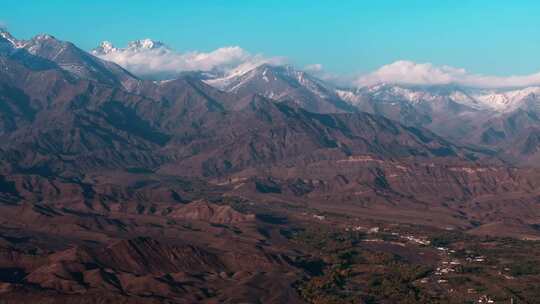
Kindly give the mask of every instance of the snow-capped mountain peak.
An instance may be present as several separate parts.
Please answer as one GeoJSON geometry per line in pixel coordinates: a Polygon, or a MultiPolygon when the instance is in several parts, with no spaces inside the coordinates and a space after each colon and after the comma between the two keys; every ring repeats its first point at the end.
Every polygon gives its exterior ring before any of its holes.
{"type": "Polygon", "coordinates": [[[219,88],[226,91],[235,93],[244,96],[252,94],[258,94],[274,100],[293,102],[313,112],[331,112],[354,111],[356,110],[337,96],[332,86],[301,70],[296,70],[292,65],[275,65],[263,62],[259,64],[251,63],[248,65],[242,65],[219,77],[203,80],[208,84],[219,88]]]}
{"type": "Polygon", "coordinates": [[[169,51],[169,49],[164,43],[150,39],[142,39],[129,42],[126,48],[118,48],[113,45],[113,43],[106,41],[101,42],[99,46],[92,50],[91,53],[96,56],[104,56],[110,54],[125,52],[135,53],[149,51],[157,50],[162,51],[169,51]]]}
{"type": "Polygon", "coordinates": [[[164,43],[150,39],[145,39],[137,40],[129,42],[127,48],[131,50],[137,51],[154,49],[167,48],[167,47],[164,43]]]}
{"type": "Polygon", "coordinates": [[[99,46],[95,48],[92,52],[95,55],[104,55],[113,52],[115,52],[117,49],[111,42],[107,41],[102,41],[99,46]]]}
{"type": "Polygon", "coordinates": [[[256,62],[246,62],[228,71],[223,72],[221,71],[215,71],[208,79],[203,80],[208,84],[217,88],[226,90],[230,90],[232,83],[240,84],[239,80],[242,79],[246,81],[251,77],[255,76],[256,74],[255,70],[260,67],[264,65],[264,63],[256,62]]]}
{"type": "MultiPolygon", "coordinates": [[[[16,55],[15,58],[28,66],[43,68],[43,67],[52,68],[58,67],[75,77],[83,79],[88,79],[114,85],[119,84],[127,88],[133,87],[138,82],[137,78],[119,66],[115,64],[90,55],[70,42],[60,40],[49,34],[40,34],[28,40],[18,40],[5,31],[0,31],[0,55],[9,56],[16,55]]],[[[114,48],[111,43],[102,43],[100,47],[102,51],[109,51],[114,48]]]]}
{"type": "Polygon", "coordinates": [[[55,40],[57,39],[53,36],[48,34],[40,34],[36,36],[32,39],[35,40],[39,41],[48,40],[55,40]]]}

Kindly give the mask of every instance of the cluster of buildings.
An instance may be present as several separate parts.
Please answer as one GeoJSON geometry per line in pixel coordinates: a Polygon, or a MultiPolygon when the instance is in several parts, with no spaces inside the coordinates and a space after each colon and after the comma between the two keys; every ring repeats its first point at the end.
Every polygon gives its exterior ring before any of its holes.
{"type": "Polygon", "coordinates": [[[488,295],[484,295],[480,297],[477,302],[480,303],[486,304],[489,303],[495,303],[493,299],[491,299],[488,295]]]}

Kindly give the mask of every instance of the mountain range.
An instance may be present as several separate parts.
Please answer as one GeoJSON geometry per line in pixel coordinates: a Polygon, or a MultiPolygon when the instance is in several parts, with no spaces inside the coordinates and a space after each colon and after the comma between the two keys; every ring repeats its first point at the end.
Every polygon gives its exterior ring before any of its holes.
{"type": "Polygon", "coordinates": [[[293,103],[309,111],[321,113],[358,112],[365,112],[383,116],[406,125],[425,128],[455,142],[494,150],[511,163],[518,164],[534,165],[538,164],[540,148],[537,144],[539,127],[540,99],[540,87],[534,87],[491,90],[462,87],[451,85],[427,86],[410,86],[387,84],[376,85],[354,89],[337,87],[314,77],[305,72],[296,70],[290,66],[272,66],[264,64],[244,73],[204,79],[206,83],[228,92],[244,95],[257,93],[274,100],[293,103]]]}
{"type": "MultiPolygon", "coordinates": [[[[191,179],[196,178],[212,182],[229,178],[258,180],[262,177],[287,185],[296,174],[306,178],[305,168],[321,165],[331,181],[342,173],[332,170],[337,162],[382,167],[361,178],[354,176],[358,183],[367,185],[384,177],[398,173],[384,173],[386,162],[400,162],[441,167],[447,179],[444,189],[455,183],[461,197],[469,197],[473,192],[499,191],[495,185],[472,189],[455,179],[451,166],[498,167],[495,171],[520,165],[537,163],[539,142],[536,90],[531,88],[517,90],[491,91],[447,86],[427,87],[411,87],[384,85],[355,89],[338,88],[293,67],[262,64],[250,69],[233,69],[228,72],[188,72],[168,81],[141,79],[115,64],[105,61],[51,35],[40,35],[28,41],[20,41],[3,31],[0,43],[3,54],[1,125],[2,173],[7,176],[32,174],[45,179],[60,178],[81,181],[90,173],[133,169],[191,179]],[[282,176],[281,168],[295,168],[291,176],[282,176]]],[[[146,40],[130,43],[132,49],[164,47],[161,43],[146,40]]],[[[411,169],[410,177],[417,178],[424,174],[411,169]]],[[[422,196],[426,194],[407,190],[405,195],[422,196]]],[[[433,184],[430,196],[442,193],[433,184]]],[[[529,190],[532,181],[524,185],[529,190]]],[[[20,194],[11,198],[21,200],[20,194]]]]}
{"type": "MultiPolygon", "coordinates": [[[[454,142],[492,150],[509,162],[516,165],[536,166],[540,161],[538,141],[539,133],[540,87],[488,89],[465,87],[457,85],[443,85],[421,86],[389,84],[379,84],[357,88],[344,88],[322,80],[289,65],[274,65],[262,62],[241,64],[234,68],[226,70],[195,71],[181,73],[198,79],[218,89],[242,97],[258,94],[272,100],[298,106],[308,111],[318,113],[347,113],[366,112],[382,116],[409,126],[426,128],[454,142]]],[[[139,52],[149,49],[166,51],[170,49],[163,43],[147,39],[132,42],[122,51],[139,52]]],[[[120,51],[104,41],[101,46],[92,51],[93,55],[101,56],[120,51]]]]}
{"type": "MultiPolygon", "coordinates": [[[[287,240],[297,225],[315,225],[328,216],[338,226],[357,221],[381,221],[471,233],[534,239],[540,237],[539,191],[540,129],[540,88],[489,90],[448,86],[421,87],[385,84],[359,88],[341,88],[293,67],[265,63],[220,70],[182,72],[167,80],[138,76],[117,64],[100,58],[106,53],[122,51],[105,42],[90,53],[50,35],[39,35],[29,40],[18,40],[3,30],[0,34],[0,229],[1,243],[0,292],[20,301],[32,301],[34,296],[71,302],[74,294],[87,293],[96,301],[115,301],[131,294],[143,303],[167,299],[188,303],[254,301],[260,296],[273,303],[303,303],[294,289],[293,281],[315,270],[301,263],[306,255],[287,240]]],[[[167,47],[148,39],[129,44],[130,52],[167,47]]]]}

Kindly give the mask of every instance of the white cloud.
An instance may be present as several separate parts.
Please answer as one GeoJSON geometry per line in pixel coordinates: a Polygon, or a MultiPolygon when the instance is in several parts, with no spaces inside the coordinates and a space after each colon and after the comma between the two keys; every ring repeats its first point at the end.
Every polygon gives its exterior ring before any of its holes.
{"type": "MultiPolygon", "coordinates": [[[[215,71],[220,72],[224,75],[239,74],[264,63],[279,65],[288,62],[284,57],[268,57],[258,54],[252,54],[238,46],[228,46],[219,48],[210,52],[204,52],[194,51],[181,53],[173,50],[161,43],[147,39],[132,42],[125,48],[115,48],[112,44],[105,42],[98,48],[93,51],[94,55],[109,61],[115,62],[135,74],[144,77],[165,79],[174,77],[182,71],[215,71]]],[[[383,83],[390,83],[410,85],[432,85],[455,84],[465,86],[483,88],[498,88],[521,87],[540,85],[540,72],[528,75],[502,77],[470,73],[465,69],[448,66],[437,66],[430,63],[418,63],[410,61],[402,60],[384,66],[370,73],[357,77],[332,73],[325,70],[322,64],[316,63],[305,66],[303,70],[321,79],[343,86],[356,86],[360,87],[383,83]]]]}
{"type": "Polygon", "coordinates": [[[410,61],[397,61],[391,64],[386,65],[369,74],[358,77],[353,83],[357,86],[366,86],[383,83],[391,83],[411,85],[430,85],[455,84],[472,87],[485,88],[527,87],[528,86],[540,85],[540,73],[520,76],[511,76],[505,77],[484,75],[469,73],[464,69],[447,66],[436,66],[430,63],[417,63],[410,61]]]}
{"type": "Polygon", "coordinates": [[[4,21],[0,20],[0,30],[7,30],[7,23],[4,21]]]}
{"type": "Polygon", "coordinates": [[[195,51],[182,53],[172,50],[161,43],[146,39],[130,43],[127,48],[116,48],[109,43],[105,42],[98,48],[92,52],[93,54],[103,59],[117,63],[131,72],[144,77],[159,77],[163,78],[172,77],[182,71],[214,71],[227,72],[243,65],[256,65],[264,63],[279,63],[283,62],[283,58],[268,58],[258,54],[254,55],[237,46],[232,46],[222,47],[210,52],[201,52],[195,51]]]}

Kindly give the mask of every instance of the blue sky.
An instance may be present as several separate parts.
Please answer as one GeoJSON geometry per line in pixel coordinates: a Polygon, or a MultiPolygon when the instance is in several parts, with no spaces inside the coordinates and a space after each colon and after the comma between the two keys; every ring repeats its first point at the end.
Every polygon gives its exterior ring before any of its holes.
{"type": "Polygon", "coordinates": [[[28,38],[38,33],[50,33],[61,39],[74,42],[85,49],[91,49],[104,39],[121,46],[133,39],[150,38],[162,41],[179,51],[197,50],[208,51],[224,46],[237,45],[252,53],[262,53],[269,56],[284,56],[298,66],[319,63],[328,71],[335,73],[364,73],[398,60],[407,60],[459,67],[474,73],[494,75],[529,74],[540,70],[540,1],[457,0],[449,1],[445,0],[316,1],[231,1],[162,1],[116,0],[70,1],[66,0],[26,1],[3,0],[0,19],[17,38],[28,38]]]}

